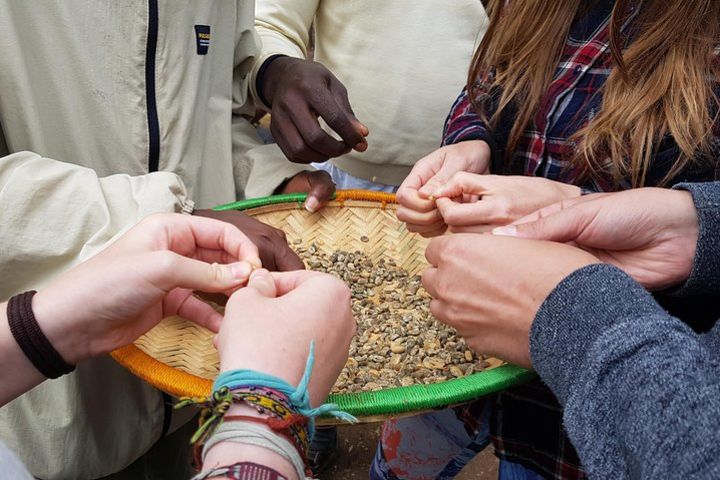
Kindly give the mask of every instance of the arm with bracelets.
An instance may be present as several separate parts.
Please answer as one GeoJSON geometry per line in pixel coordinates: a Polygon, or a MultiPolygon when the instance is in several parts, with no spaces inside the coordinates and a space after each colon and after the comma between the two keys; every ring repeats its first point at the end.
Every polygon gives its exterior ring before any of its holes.
{"type": "Polygon", "coordinates": [[[304,478],[306,473],[305,452],[314,429],[314,417],[327,413],[351,422],[352,418],[340,412],[331,405],[322,405],[346,361],[350,342],[355,332],[355,323],[351,313],[349,291],[341,281],[323,274],[304,271],[277,273],[258,270],[251,276],[247,287],[234,294],[227,304],[225,318],[216,341],[220,357],[221,375],[216,379],[212,397],[205,400],[201,426],[195,438],[204,470],[195,478],[226,478],[251,479],[256,477],[226,471],[232,464],[238,472],[270,466],[284,479],[304,478]],[[308,298],[313,298],[312,308],[308,304],[308,298]]]}
{"type": "Polygon", "coordinates": [[[131,343],[167,316],[179,314],[216,332],[222,370],[212,397],[205,401],[206,410],[197,437],[204,466],[198,478],[304,478],[304,451],[314,428],[313,417],[330,413],[345,419],[352,419],[328,405],[321,406],[346,360],[349,344],[355,329],[347,287],[329,275],[304,271],[273,273],[259,268],[258,249],[240,230],[224,222],[176,214],[163,214],[149,217],[95,257],[64,274],[37,292],[25,292],[0,305],[0,406],[49,378],[56,378],[73,370],[78,363],[131,343]],[[225,318],[193,295],[194,290],[230,295],[225,318]],[[320,359],[313,369],[315,354],[320,359]]]}

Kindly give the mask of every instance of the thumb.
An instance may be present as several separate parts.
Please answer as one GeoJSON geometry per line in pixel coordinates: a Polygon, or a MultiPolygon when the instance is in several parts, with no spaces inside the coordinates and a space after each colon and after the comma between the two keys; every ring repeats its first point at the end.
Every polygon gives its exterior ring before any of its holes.
{"type": "Polygon", "coordinates": [[[247,286],[247,288],[254,289],[261,295],[265,297],[274,298],[277,296],[277,289],[275,281],[273,277],[268,270],[260,269],[254,271],[250,276],[247,286]]]}
{"type": "Polygon", "coordinates": [[[204,291],[210,293],[224,292],[235,289],[245,284],[253,269],[250,263],[243,261],[230,264],[209,263],[183,256],[170,251],[159,251],[150,253],[151,259],[144,256],[138,259],[141,267],[147,272],[146,278],[153,285],[167,291],[177,288],[181,288],[204,291]]]}
{"type": "Polygon", "coordinates": [[[331,176],[326,171],[318,171],[308,174],[308,180],[310,187],[304,206],[309,212],[313,213],[332,199],[334,193],[336,188],[331,176]]]}
{"type": "MultiPolygon", "coordinates": [[[[420,195],[426,198],[434,197],[439,190],[455,175],[456,170],[448,165],[444,157],[442,160],[442,165],[434,175],[430,178],[425,183],[418,191],[420,195]]],[[[441,155],[445,155],[444,151],[441,155]]]]}

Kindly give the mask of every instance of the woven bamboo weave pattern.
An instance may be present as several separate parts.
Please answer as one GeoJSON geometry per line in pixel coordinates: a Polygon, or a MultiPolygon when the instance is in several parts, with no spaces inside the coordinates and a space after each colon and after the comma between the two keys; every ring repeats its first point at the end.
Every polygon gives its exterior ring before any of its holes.
{"type": "MultiPolygon", "coordinates": [[[[382,209],[374,202],[347,200],[343,202],[333,202],[319,212],[311,214],[294,204],[260,207],[247,212],[257,218],[286,232],[290,243],[295,244],[299,241],[303,245],[316,244],[319,249],[331,253],[336,250],[362,251],[375,260],[385,257],[394,259],[398,265],[412,273],[420,273],[427,265],[423,254],[428,240],[408,233],[404,225],[395,217],[395,204],[388,204],[382,209]]],[[[218,356],[212,344],[213,333],[179,317],[169,317],[137,341],[136,345],[148,355],[169,366],[206,379],[212,379],[218,374],[218,356]]]]}
{"type": "MultiPolygon", "coordinates": [[[[398,266],[413,274],[419,273],[428,265],[423,255],[428,240],[408,232],[395,215],[394,195],[363,191],[339,191],[334,202],[313,215],[302,209],[305,194],[293,194],[246,200],[216,207],[216,211],[239,209],[285,232],[290,243],[295,247],[316,245],[319,250],[331,253],[337,250],[362,251],[375,261],[383,257],[393,259],[398,266]]],[[[173,396],[200,396],[209,394],[212,382],[218,372],[218,356],[212,343],[213,333],[178,317],[169,317],[135,343],[112,353],[113,358],[133,373],[173,396]]],[[[490,358],[491,368],[473,375],[435,384],[392,388],[379,391],[331,395],[330,400],[364,421],[373,421],[462,403],[534,378],[534,373],[490,358]]]]}

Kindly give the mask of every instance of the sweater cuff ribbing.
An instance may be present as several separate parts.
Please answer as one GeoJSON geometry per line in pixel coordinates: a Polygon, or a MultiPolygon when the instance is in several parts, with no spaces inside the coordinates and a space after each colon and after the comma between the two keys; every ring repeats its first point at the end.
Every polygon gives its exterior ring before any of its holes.
{"type": "Polygon", "coordinates": [[[699,230],[696,252],[690,277],[683,285],[669,293],[673,296],[684,297],[694,295],[720,293],[720,182],[707,182],[705,183],[683,183],[675,185],[672,189],[688,191],[692,196],[698,216],[699,230]]]}

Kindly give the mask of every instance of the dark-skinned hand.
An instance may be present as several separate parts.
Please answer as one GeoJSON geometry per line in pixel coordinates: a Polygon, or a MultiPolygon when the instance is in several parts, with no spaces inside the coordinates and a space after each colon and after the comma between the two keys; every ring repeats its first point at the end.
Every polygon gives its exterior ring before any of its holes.
{"type": "Polygon", "coordinates": [[[273,271],[287,271],[305,269],[304,264],[288,244],[285,233],[280,230],[265,224],[239,211],[217,211],[209,210],[195,210],[194,215],[220,220],[234,225],[248,237],[258,248],[263,268],[273,271]]]}
{"type": "Polygon", "coordinates": [[[304,205],[309,212],[313,213],[332,199],[336,187],[329,173],[322,171],[303,171],[290,178],[281,189],[280,193],[294,193],[307,192],[308,195],[304,205]]]}
{"type": "Polygon", "coordinates": [[[346,88],[342,84],[326,67],[319,63],[290,57],[274,59],[263,75],[261,88],[263,94],[271,106],[271,132],[278,145],[289,160],[296,163],[305,163],[321,162],[347,153],[353,149],[361,152],[366,150],[368,145],[365,138],[370,131],[356,117],[350,105],[346,88]],[[322,117],[329,127],[340,136],[339,141],[321,127],[317,117],[322,117]]]}

